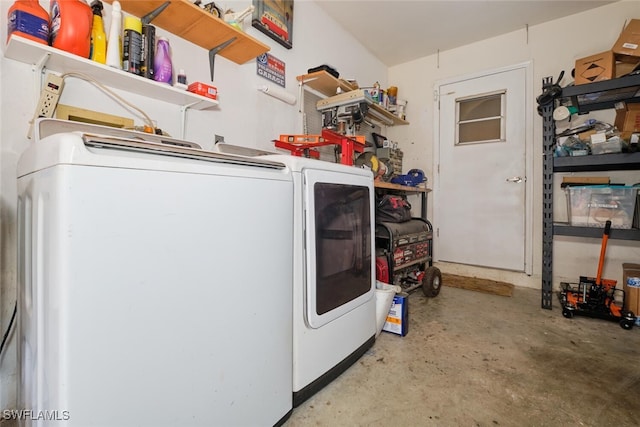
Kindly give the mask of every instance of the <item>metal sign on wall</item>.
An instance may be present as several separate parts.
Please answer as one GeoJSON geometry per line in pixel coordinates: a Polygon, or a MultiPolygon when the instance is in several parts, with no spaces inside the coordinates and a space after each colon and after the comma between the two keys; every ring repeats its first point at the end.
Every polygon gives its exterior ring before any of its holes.
{"type": "Polygon", "coordinates": [[[293,11],[293,0],[253,0],[252,4],[254,8],[252,16],[252,26],[262,32],[288,49],[292,49],[293,11]]]}
{"type": "Polygon", "coordinates": [[[265,53],[257,57],[256,61],[257,65],[257,74],[266,79],[283,87],[285,87],[285,63],[282,61],[267,53],[265,53]]]}

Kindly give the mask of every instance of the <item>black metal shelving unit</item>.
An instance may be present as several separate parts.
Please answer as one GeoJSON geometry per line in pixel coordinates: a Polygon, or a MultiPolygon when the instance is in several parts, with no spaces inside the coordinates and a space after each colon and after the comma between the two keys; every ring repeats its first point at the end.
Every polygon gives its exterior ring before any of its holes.
{"type": "Polygon", "coordinates": [[[558,157],[554,158],[553,167],[554,172],[569,172],[592,171],[634,170],[640,170],[640,152],[632,153],[615,153],[602,155],[590,156],[564,157],[558,157]]]}
{"type": "MultiPolygon", "coordinates": [[[[543,123],[543,206],[542,309],[552,309],[553,285],[552,281],[553,267],[553,236],[559,235],[589,238],[601,238],[602,230],[598,228],[578,227],[553,223],[553,173],[562,172],[609,171],[618,170],[640,170],[640,152],[567,157],[554,157],[556,126],[552,118],[555,101],[541,107],[543,123]]],[[[634,75],[593,83],[563,88],[555,99],[570,99],[572,105],[578,108],[578,113],[587,113],[592,111],[615,108],[618,102],[636,103],[640,102],[640,75],[634,75]]],[[[628,240],[640,240],[640,229],[612,229],[609,239],[628,240]]],[[[552,79],[548,77],[543,80],[543,92],[553,86],[552,79]]]]}

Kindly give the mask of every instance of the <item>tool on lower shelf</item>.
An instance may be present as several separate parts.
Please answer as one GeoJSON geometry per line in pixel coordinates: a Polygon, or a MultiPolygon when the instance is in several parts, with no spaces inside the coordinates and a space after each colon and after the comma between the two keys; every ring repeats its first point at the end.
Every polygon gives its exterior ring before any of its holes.
{"type": "Polygon", "coordinates": [[[624,309],[625,291],[616,288],[617,280],[602,278],[602,274],[607,244],[611,228],[611,221],[607,221],[604,229],[596,278],[581,276],[578,285],[565,282],[561,283],[561,289],[558,296],[563,309],[562,313],[564,317],[571,318],[576,314],[609,320],[618,321],[621,327],[628,330],[634,326],[636,319],[635,313],[624,309]]]}

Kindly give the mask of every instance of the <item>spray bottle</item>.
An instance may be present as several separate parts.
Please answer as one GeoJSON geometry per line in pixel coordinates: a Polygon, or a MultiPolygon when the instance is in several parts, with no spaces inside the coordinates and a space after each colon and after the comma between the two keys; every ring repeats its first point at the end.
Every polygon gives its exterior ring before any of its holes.
{"type": "Polygon", "coordinates": [[[13,5],[8,9],[7,42],[11,35],[17,35],[42,44],[48,44],[49,36],[49,15],[43,7],[39,4],[38,0],[16,0],[13,5]]]}
{"type": "Polygon", "coordinates": [[[141,59],[140,72],[143,77],[155,80],[155,51],[156,45],[155,28],[150,22],[169,6],[170,2],[166,0],[164,3],[141,18],[142,28],[142,40],[141,59]]]}
{"type": "Polygon", "coordinates": [[[91,36],[93,17],[92,11],[88,4],[82,0],[52,0],[50,7],[50,45],[54,47],[77,55],[85,58],[89,58],[91,45],[91,36]]]}
{"type": "Polygon", "coordinates": [[[103,6],[101,0],[95,0],[90,4],[93,12],[93,21],[91,37],[91,52],[90,59],[103,64],[106,62],[106,48],[107,42],[102,16],[103,6]]]}
{"type": "Polygon", "coordinates": [[[156,51],[154,62],[154,67],[155,71],[154,80],[158,82],[167,83],[173,86],[173,69],[169,42],[167,38],[163,37],[158,37],[156,51]]]}
{"type": "Polygon", "coordinates": [[[122,69],[122,54],[121,39],[122,17],[122,11],[119,1],[115,0],[112,4],[111,20],[106,53],[106,65],[120,69],[122,69]]]}
{"type": "Polygon", "coordinates": [[[135,74],[140,75],[140,70],[142,42],[142,25],[141,20],[133,16],[126,16],[124,19],[124,27],[122,67],[125,71],[135,74]]]}

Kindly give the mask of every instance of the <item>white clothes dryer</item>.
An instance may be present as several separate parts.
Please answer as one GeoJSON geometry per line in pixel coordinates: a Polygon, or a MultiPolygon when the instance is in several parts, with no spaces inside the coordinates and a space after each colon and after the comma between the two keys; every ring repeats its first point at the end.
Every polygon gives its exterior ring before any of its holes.
{"type": "Polygon", "coordinates": [[[285,164],[290,170],[294,181],[293,239],[293,406],[299,405],[342,373],[365,353],[374,344],[376,331],[375,310],[374,192],[373,175],[370,170],[299,157],[280,155],[259,157],[285,164]]]}

